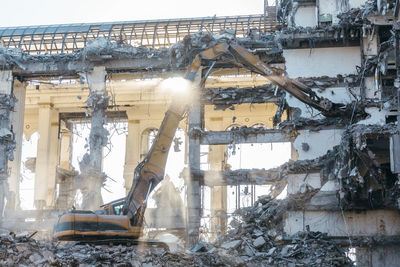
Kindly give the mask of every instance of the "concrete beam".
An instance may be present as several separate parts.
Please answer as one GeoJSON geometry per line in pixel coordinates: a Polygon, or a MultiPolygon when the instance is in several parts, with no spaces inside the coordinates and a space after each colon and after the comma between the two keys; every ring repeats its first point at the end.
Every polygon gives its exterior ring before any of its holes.
{"type": "Polygon", "coordinates": [[[400,235],[400,226],[398,223],[400,219],[400,216],[398,212],[393,210],[373,210],[360,212],[358,211],[309,211],[288,211],[284,224],[284,230],[287,235],[294,235],[299,231],[306,231],[306,226],[309,225],[311,231],[317,231],[326,233],[331,236],[341,236],[345,237],[364,236],[372,236],[376,235],[383,236],[387,236],[400,235]]]}
{"type": "MultiPolygon", "coordinates": [[[[16,76],[31,77],[36,77],[41,76],[48,77],[60,75],[62,74],[77,77],[79,73],[91,72],[95,67],[99,65],[99,62],[83,61],[71,59],[62,60],[56,60],[33,61],[21,62],[19,66],[16,66],[12,69],[16,76]]],[[[170,62],[169,58],[139,58],[135,59],[118,59],[108,60],[101,62],[108,72],[127,71],[147,71],[151,69],[157,70],[170,69],[170,62]]]]}
{"type": "Polygon", "coordinates": [[[212,187],[215,186],[240,185],[244,185],[253,184],[260,185],[273,184],[285,177],[284,175],[277,170],[251,169],[244,169],[229,171],[211,171],[193,170],[192,168],[191,172],[200,182],[200,184],[212,187]]]}
{"type": "Polygon", "coordinates": [[[262,130],[255,128],[246,128],[246,131],[235,130],[229,131],[205,131],[201,133],[200,140],[201,145],[219,145],[247,143],[265,143],[288,142],[294,140],[290,135],[286,134],[279,130],[262,130]]]}

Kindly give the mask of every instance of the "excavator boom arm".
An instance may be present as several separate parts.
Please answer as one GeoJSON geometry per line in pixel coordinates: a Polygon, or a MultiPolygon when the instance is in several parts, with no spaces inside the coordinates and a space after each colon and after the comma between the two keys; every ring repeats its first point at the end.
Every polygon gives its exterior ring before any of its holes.
{"type": "MultiPolygon", "coordinates": [[[[125,203],[123,211],[130,219],[135,218],[139,209],[143,214],[145,207],[148,194],[163,178],[169,150],[180,121],[183,117],[192,101],[190,96],[183,104],[181,99],[173,100],[163,120],[157,135],[148,153],[145,158],[136,168],[132,186],[125,203]]],[[[283,70],[271,67],[260,60],[258,56],[254,55],[244,48],[236,44],[220,43],[201,52],[196,56],[187,70],[185,77],[189,81],[193,82],[202,65],[203,61],[217,61],[220,56],[229,56],[234,58],[234,64],[238,66],[246,68],[267,78],[281,89],[286,91],[294,96],[304,103],[324,113],[329,112],[333,105],[329,100],[317,96],[310,88],[299,82],[284,76],[283,70]]],[[[195,87],[189,88],[193,91],[203,87],[207,77],[202,77],[200,83],[195,87]]]]}
{"type": "MultiPolygon", "coordinates": [[[[132,219],[137,215],[138,210],[143,211],[147,200],[148,192],[153,190],[154,188],[163,178],[169,150],[177,128],[184,115],[187,111],[191,103],[195,91],[203,87],[207,77],[203,77],[197,85],[187,89],[194,92],[184,101],[179,97],[174,98],[163,120],[157,135],[150,149],[145,158],[135,169],[134,178],[131,190],[129,192],[122,212],[132,219]]],[[[221,43],[203,51],[197,55],[188,69],[185,75],[186,80],[193,82],[202,65],[202,60],[215,60],[221,55],[227,52],[229,45],[221,43]]]]}

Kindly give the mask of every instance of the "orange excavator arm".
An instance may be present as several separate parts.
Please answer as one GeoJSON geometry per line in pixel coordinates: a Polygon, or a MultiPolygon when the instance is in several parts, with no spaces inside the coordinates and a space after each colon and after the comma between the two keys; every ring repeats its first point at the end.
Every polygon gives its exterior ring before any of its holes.
{"type": "MultiPolygon", "coordinates": [[[[182,119],[189,108],[193,98],[195,90],[199,90],[204,86],[207,76],[206,74],[196,86],[192,85],[188,90],[192,90],[192,93],[187,98],[177,97],[173,98],[172,102],[163,120],[157,135],[151,147],[144,160],[135,168],[133,184],[129,192],[123,209],[123,213],[133,220],[134,225],[141,224],[146,206],[147,199],[150,193],[159,182],[163,179],[169,150],[179,123],[182,119]]],[[[186,80],[193,82],[202,65],[202,60],[215,60],[221,55],[227,52],[228,44],[219,44],[199,53],[192,62],[185,75],[186,80]]]]}
{"type": "MultiPolygon", "coordinates": [[[[163,120],[157,135],[148,153],[143,161],[136,167],[132,187],[128,195],[124,206],[123,213],[133,220],[135,225],[141,224],[148,196],[157,184],[163,179],[169,150],[180,121],[188,110],[191,103],[192,96],[185,99],[177,97],[172,102],[163,120]]],[[[234,57],[233,63],[237,66],[246,68],[265,77],[280,88],[291,94],[304,103],[320,111],[324,114],[341,114],[340,104],[333,103],[327,99],[317,96],[315,92],[305,85],[297,81],[284,76],[284,70],[271,67],[260,60],[258,56],[254,55],[244,48],[236,44],[220,43],[201,52],[196,56],[187,70],[185,77],[189,81],[193,82],[204,61],[215,62],[222,56],[234,57]]],[[[199,90],[203,87],[212,66],[196,87],[192,86],[191,91],[199,90]]]]}

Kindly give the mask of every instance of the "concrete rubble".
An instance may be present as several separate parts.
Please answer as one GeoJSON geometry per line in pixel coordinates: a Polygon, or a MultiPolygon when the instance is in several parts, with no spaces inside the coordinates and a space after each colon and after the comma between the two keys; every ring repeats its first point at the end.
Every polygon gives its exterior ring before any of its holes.
{"type": "Polygon", "coordinates": [[[264,103],[270,101],[274,101],[278,97],[282,95],[280,91],[276,94],[274,94],[275,86],[269,84],[263,86],[255,87],[235,88],[231,87],[225,88],[206,88],[202,92],[202,98],[205,103],[213,104],[215,107],[215,109],[219,109],[224,110],[228,108],[232,108],[232,104],[251,103],[264,103]]]}
{"type": "Polygon", "coordinates": [[[191,265],[200,266],[339,266],[353,266],[342,248],[322,233],[309,231],[299,232],[295,237],[285,238],[281,227],[284,213],[288,209],[301,205],[316,193],[311,190],[302,195],[292,196],[283,200],[275,200],[268,196],[262,197],[251,207],[238,211],[239,219],[234,220],[231,224],[232,228],[227,235],[220,235],[214,242],[208,243],[203,242],[199,243],[189,251],[170,251],[160,247],[148,247],[117,245],[78,244],[74,243],[61,244],[36,240],[32,238],[34,234],[26,233],[17,234],[11,233],[0,234],[0,241],[3,245],[0,249],[0,265],[5,266],[151,266],[187,266],[191,265]]]}
{"type": "MultiPolygon", "coordinates": [[[[252,206],[235,211],[226,232],[221,231],[212,242],[199,242],[190,249],[169,251],[158,247],[144,248],[124,245],[62,244],[34,240],[30,234],[7,233],[0,235],[0,266],[187,266],[353,266],[352,260],[348,257],[349,249],[355,246],[374,248],[378,244],[399,246],[399,235],[373,236],[355,234],[348,229],[340,236],[309,230],[316,228],[305,223],[305,212],[311,211],[326,219],[328,212],[335,211],[347,226],[348,212],[385,211],[400,211],[400,187],[392,153],[396,153],[396,139],[400,134],[398,116],[399,67],[393,60],[399,61],[398,55],[394,58],[396,39],[388,18],[392,15],[395,1],[369,1],[352,9],[348,1],[337,1],[335,11],[341,11],[330,21],[325,21],[327,14],[320,14],[315,26],[298,25],[296,14],[301,8],[310,9],[315,1],[282,0],[277,13],[283,27],[271,35],[250,33],[244,38],[236,38],[235,31],[227,29],[216,35],[204,31],[189,35],[169,48],[155,49],[135,46],[100,38],[90,42],[82,49],[70,54],[58,54],[28,55],[17,49],[0,48],[0,63],[4,68],[28,70],[31,63],[71,64],[79,63],[74,70],[80,74],[90,72],[94,65],[117,60],[123,60],[123,67],[107,69],[108,73],[124,71],[126,60],[135,59],[135,63],[150,60],[154,63],[133,71],[152,71],[156,69],[160,73],[186,69],[198,52],[219,43],[237,43],[251,50],[267,63],[286,67],[285,72],[289,72],[288,59],[283,56],[289,49],[295,59],[301,59],[303,55],[316,65],[325,63],[314,59],[314,49],[335,58],[335,52],[322,49],[337,49],[361,51],[360,60],[342,63],[351,66],[353,72],[344,74],[332,67],[327,68],[330,75],[296,75],[292,78],[307,86],[311,97],[317,95],[339,105],[341,113],[318,112],[271,84],[240,88],[232,87],[205,88],[201,93],[201,104],[213,105],[215,110],[235,110],[235,105],[274,102],[277,107],[272,128],[254,126],[229,127],[229,143],[216,143],[222,131],[209,131],[197,126],[188,128],[188,137],[202,145],[229,145],[235,149],[236,141],[255,136],[279,136],[271,142],[292,142],[292,160],[278,167],[270,169],[245,169],[233,170],[221,159],[221,170],[185,169],[182,176],[200,182],[201,186],[229,186],[252,185],[270,185],[269,195],[260,197],[252,206]],[[293,235],[288,235],[284,229],[289,212],[301,214],[305,228],[293,235]],[[289,193],[285,199],[276,199],[286,188],[289,193]],[[313,174],[317,187],[306,181],[313,174]],[[217,140],[213,143],[207,139],[207,134],[217,140]],[[379,37],[382,41],[372,41],[379,37]]],[[[109,133],[103,126],[106,122],[105,112],[109,106],[110,97],[104,94],[91,94],[86,103],[92,119],[92,125],[89,143],[90,149],[80,163],[81,174],[77,176],[76,185],[83,193],[83,208],[92,209],[102,202],[99,191],[106,178],[100,167],[99,158],[94,159],[92,152],[99,151],[107,144],[109,133]]],[[[8,127],[10,111],[16,101],[11,95],[0,95],[0,149],[4,150],[0,163],[11,157],[15,146],[13,131],[8,127]]],[[[171,202],[160,206],[165,210],[160,217],[167,217],[169,208],[185,205],[170,186],[170,194],[176,197],[174,204],[158,190],[155,197],[160,202],[171,202]]],[[[6,192],[6,170],[0,169],[0,208],[6,192]]],[[[232,67],[232,55],[223,55],[214,66],[221,68],[232,67]]],[[[386,221],[377,217],[386,234],[386,221]]],[[[175,140],[176,152],[184,141],[175,140]]],[[[215,121],[224,122],[224,118],[214,117],[215,121]]],[[[63,173],[68,178],[76,173],[63,173]]],[[[185,219],[179,218],[182,225],[185,219]]]]}

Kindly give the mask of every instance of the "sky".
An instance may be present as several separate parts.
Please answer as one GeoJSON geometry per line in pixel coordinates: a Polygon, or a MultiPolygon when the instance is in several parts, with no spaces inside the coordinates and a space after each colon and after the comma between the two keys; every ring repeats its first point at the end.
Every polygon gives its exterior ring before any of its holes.
{"type": "Polygon", "coordinates": [[[123,21],[178,18],[213,16],[260,14],[263,13],[264,0],[199,0],[195,1],[185,0],[120,0],[66,0],[62,1],[58,0],[0,0],[2,13],[0,17],[0,27],[56,24],[75,23],[100,22],[123,21]]]}

